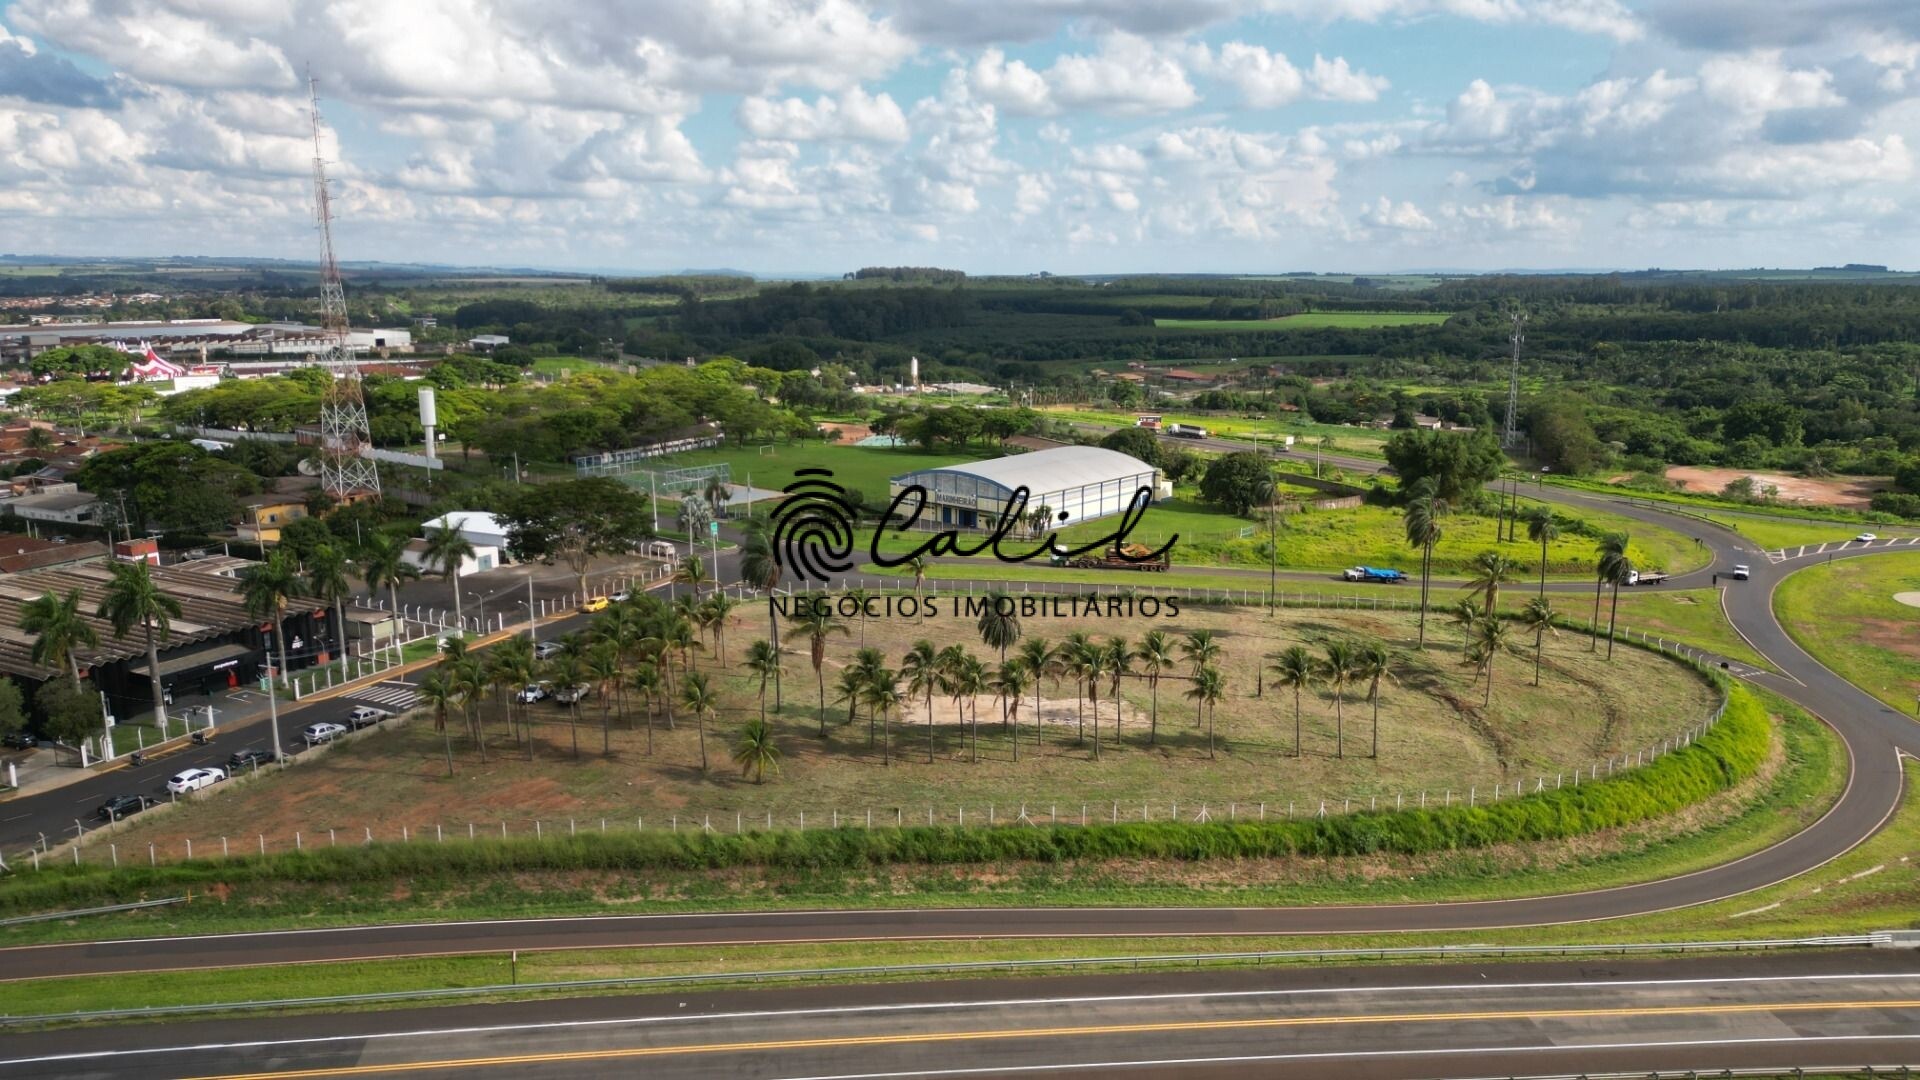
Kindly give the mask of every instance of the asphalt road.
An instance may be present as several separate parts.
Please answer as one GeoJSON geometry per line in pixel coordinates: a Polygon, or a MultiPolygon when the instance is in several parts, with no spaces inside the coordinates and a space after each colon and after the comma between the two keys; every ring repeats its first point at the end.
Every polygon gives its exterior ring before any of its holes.
{"type": "Polygon", "coordinates": [[[1731,1067],[1812,1068],[1912,1060],[1920,1035],[1920,955],[1883,950],[1662,961],[1246,970],[722,992],[536,1001],[362,1014],[261,1017],[99,1029],[37,1032],[0,1039],[0,1071],[10,1076],[109,1080],[160,1075],[190,1077],[411,1075],[537,1078],[627,1074],[739,1078],[1091,1074],[1398,1078],[1699,1069],[1705,1074],[1731,1067]]]}

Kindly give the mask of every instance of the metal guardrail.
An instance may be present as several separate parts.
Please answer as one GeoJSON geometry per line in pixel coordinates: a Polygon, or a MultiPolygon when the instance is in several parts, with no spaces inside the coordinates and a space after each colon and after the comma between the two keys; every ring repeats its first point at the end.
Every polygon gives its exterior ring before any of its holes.
{"type": "Polygon", "coordinates": [[[188,898],[183,896],[131,903],[0,919],[0,927],[3,927],[86,916],[146,909],[188,902],[188,898]]]}
{"type": "Polygon", "coordinates": [[[57,1022],[425,1000],[492,994],[681,986],[688,984],[968,973],[994,971],[1040,971],[1088,967],[1123,968],[1172,967],[1293,961],[1345,961],[1428,958],[1651,954],[1892,945],[1892,932],[1866,934],[1711,942],[1527,945],[1406,946],[1359,949],[1295,950],[965,962],[712,973],[505,984],[406,991],[13,1016],[0,1014],[0,1027],[57,1022]]]}

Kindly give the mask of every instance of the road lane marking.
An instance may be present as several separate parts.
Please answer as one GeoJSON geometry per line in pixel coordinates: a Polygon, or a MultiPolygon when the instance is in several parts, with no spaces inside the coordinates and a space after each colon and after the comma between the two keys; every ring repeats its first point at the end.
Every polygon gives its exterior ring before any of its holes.
{"type": "Polygon", "coordinates": [[[1642,1018],[1646,1017],[1732,1015],[1789,1012],[1920,1009],[1920,1000],[1813,1002],[1785,1002],[1683,1006],[1653,1006],[1603,1009],[1503,1010],[1401,1014],[1387,1013],[1313,1017],[1277,1017],[1203,1021],[1187,1021],[850,1036],[556,1052],[318,1068],[275,1072],[208,1075],[198,1080],[274,1080],[278,1078],[361,1076],[450,1069],[621,1060],[689,1055],[912,1045],[935,1043],[1152,1034],[1187,1034],[1222,1031],[1359,1025],[1642,1018]]]}

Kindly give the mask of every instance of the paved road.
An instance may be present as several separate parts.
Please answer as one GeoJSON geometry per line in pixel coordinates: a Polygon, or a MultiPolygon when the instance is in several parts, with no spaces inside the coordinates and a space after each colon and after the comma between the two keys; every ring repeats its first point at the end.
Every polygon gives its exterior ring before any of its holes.
{"type": "Polygon", "coordinates": [[[1022,1075],[1067,1071],[1234,1078],[1250,1076],[1448,1077],[1663,1069],[1856,1065],[1911,1060],[1920,1041],[1920,956],[1884,950],[1696,960],[1225,971],[724,992],[538,1001],[379,1013],[242,1019],[90,1029],[80,1044],[71,1031],[36,1032],[0,1039],[0,1072],[10,1076],[114,1079],[160,1075],[196,1077],[410,1075],[537,1078],[640,1073],[652,1078],[1022,1075]]]}

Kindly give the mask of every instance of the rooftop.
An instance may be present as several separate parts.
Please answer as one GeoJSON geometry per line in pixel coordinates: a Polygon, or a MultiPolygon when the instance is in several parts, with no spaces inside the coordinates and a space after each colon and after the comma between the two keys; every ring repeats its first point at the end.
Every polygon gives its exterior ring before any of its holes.
{"type": "MultiPolygon", "coordinates": [[[[49,592],[62,596],[72,589],[81,593],[80,614],[98,636],[99,647],[80,650],[78,658],[83,668],[118,659],[144,655],[145,647],[137,631],[117,640],[111,623],[92,614],[104,598],[112,567],[103,561],[38,569],[0,577],[0,671],[42,680],[57,672],[31,661],[34,636],[18,629],[25,604],[49,592]]],[[[167,648],[214,638],[258,622],[247,614],[236,580],[180,567],[154,567],[150,572],[162,591],[181,602],[182,614],[171,621],[167,648]]]]}
{"type": "Polygon", "coordinates": [[[422,522],[423,532],[439,529],[453,528],[460,531],[493,535],[505,535],[505,527],[494,514],[474,511],[451,511],[438,517],[422,522]]]}
{"type": "Polygon", "coordinates": [[[897,482],[905,482],[916,476],[937,472],[957,473],[989,481],[1010,490],[1023,486],[1033,493],[1053,492],[1104,482],[1153,474],[1154,468],[1128,455],[1100,447],[1086,446],[1064,446],[988,460],[917,471],[893,478],[897,482]]]}

